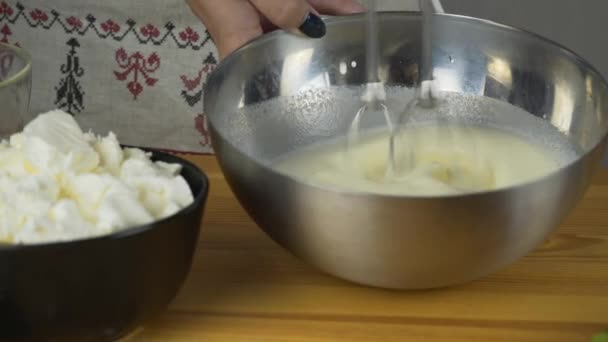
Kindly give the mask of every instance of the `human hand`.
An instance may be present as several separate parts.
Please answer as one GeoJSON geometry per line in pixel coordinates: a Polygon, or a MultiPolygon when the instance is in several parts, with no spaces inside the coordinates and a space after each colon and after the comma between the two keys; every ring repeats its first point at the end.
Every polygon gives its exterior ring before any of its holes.
{"type": "Polygon", "coordinates": [[[201,19],[210,33],[218,49],[221,59],[246,43],[277,27],[288,30],[298,30],[305,35],[314,38],[319,38],[325,35],[325,25],[317,14],[336,15],[352,14],[365,11],[364,7],[355,0],[186,0],[195,14],[201,19]]]}

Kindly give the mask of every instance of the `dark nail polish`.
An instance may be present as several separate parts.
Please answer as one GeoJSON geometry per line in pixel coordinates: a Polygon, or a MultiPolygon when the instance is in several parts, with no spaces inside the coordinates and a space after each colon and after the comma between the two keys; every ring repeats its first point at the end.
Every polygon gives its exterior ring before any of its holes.
{"type": "Polygon", "coordinates": [[[299,28],[300,31],[305,35],[312,38],[319,38],[323,37],[326,33],[326,27],[324,21],[320,17],[313,13],[309,13],[305,20],[299,28]]]}

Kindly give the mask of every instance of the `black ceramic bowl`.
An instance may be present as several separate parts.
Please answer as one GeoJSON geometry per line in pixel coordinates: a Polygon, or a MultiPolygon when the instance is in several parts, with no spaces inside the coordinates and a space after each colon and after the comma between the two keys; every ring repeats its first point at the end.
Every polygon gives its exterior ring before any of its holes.
{"type": "Polygon", "coordinates": [[[162,312],[177,293],[189,272],[198,238],[209,186],[206,176],[194,165],[180,158],[159,152],[153,152],[153,159],[183,165],[182,174],[192,189],[195,200],[191,205],[172,216],[145,226],[135,227],[112,235],[77,241],[36,245],[0,246],[0,341],[111,341],[127,334],[152,317],[162,312]]]}

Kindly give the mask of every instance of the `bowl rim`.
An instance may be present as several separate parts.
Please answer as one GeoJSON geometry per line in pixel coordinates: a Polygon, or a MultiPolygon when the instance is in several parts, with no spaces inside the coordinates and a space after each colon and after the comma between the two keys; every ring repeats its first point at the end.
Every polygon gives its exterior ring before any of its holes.
{"type": "MultiPolygon", "coordinates": [[[[260,162],[244,153],[221,134],[213,125],[213,116],[208,117],[210,125],[232,149],[251,160],[264,170],[272,173],[290,181],[305,185],[313,189],[328,192],[339,195],[347,195],[370,199],[383,198],[407,200],[418,200],[459,199],[493,195],[507,191],[517,191],[538,183],[546,181],[557,176],[563,172],[567,172],[587,156],[596,152],[600,146],[608,141],[608,132],[604,133],[603,137],[584,153],[575,159],[559,167],[542,177],[536,178],[507,187],[489,190],[441,195],[421,195],[409,196],[394,194],[372,193],[360,191],[341,189],[312,183],[277,170],[266,163],[260,162]]],[[[557,42],[533,32],[523,29],[495,22],[490,20],[456,14],[443,13],[434,15],[451,19],[461,22],[474,22],[490,26],[498,29],[528,36],[537,40],[544,44],[549,44],[582,65],[602,83],[608,89],[607,79],[587,60],[572,50],[557,42]]],[[[210,76],[207,84],[214,83],[214,78],[245,50],[253,48],[279,36],[292,34],[286,31],[278,30],[254,39],[228,55],[220,62],[210,76]]],[[[364,12],[336,17],[323,17],[328,26],[344,22],[359,20],[366,14],[364,12]]],[[[383,17],[404,17],[421,16],[420,11],[379,11],[378,16],[383,17]]]]}
{"type": "Polygon", "coordinates": [[[0,81],[0,88],[4,88],[16,83],[30,75],[32,67],[32,58],[29,52],[23,48],[0,42],[0,47],[11,51],[21,58],[25,61],[25,66],[11,77],[7,79],[0,81]]]}
{"type": "Polygon", "coordinates": [[[147,152],[151,152],[153,159],[158,156],[168,156],[176,159],[181,166],[190,168],[196,172],[203,184],[202,188],[194,198],[193,202],[172,215],[146,224],[125,228],[110,234],[101,235],[70,240],[53,241],[38,243],[20,243],[0,244],[0,252],[17,251],[57,247],[57,248],[86,243],[100,243],[114,241],[123,239],[148,232],[156,229],[158,225],[170,221],[176,217],[195,210],[202,203],[203,207],[209,193],[210,185],[209,179],[204,171],[191,162],[174,154],[165,152],[159,149],[145,148],[139,148],[147,152]]]}

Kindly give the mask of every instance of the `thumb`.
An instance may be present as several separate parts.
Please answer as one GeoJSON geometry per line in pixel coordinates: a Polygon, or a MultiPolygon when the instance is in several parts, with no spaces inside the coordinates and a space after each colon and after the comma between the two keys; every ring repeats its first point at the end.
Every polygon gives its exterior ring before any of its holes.
{"type": "Polygon", "coordinates": [[[324,23],[320,17],[316,14],[307,1],[303,0],[249,0],[258,10],[263,15],[271,22],[275,25],[283,29],[290,30],[297,29],[303,34],[312,38],[319,38],[324,36],[326,32],[326,28],[324,23]]]}

